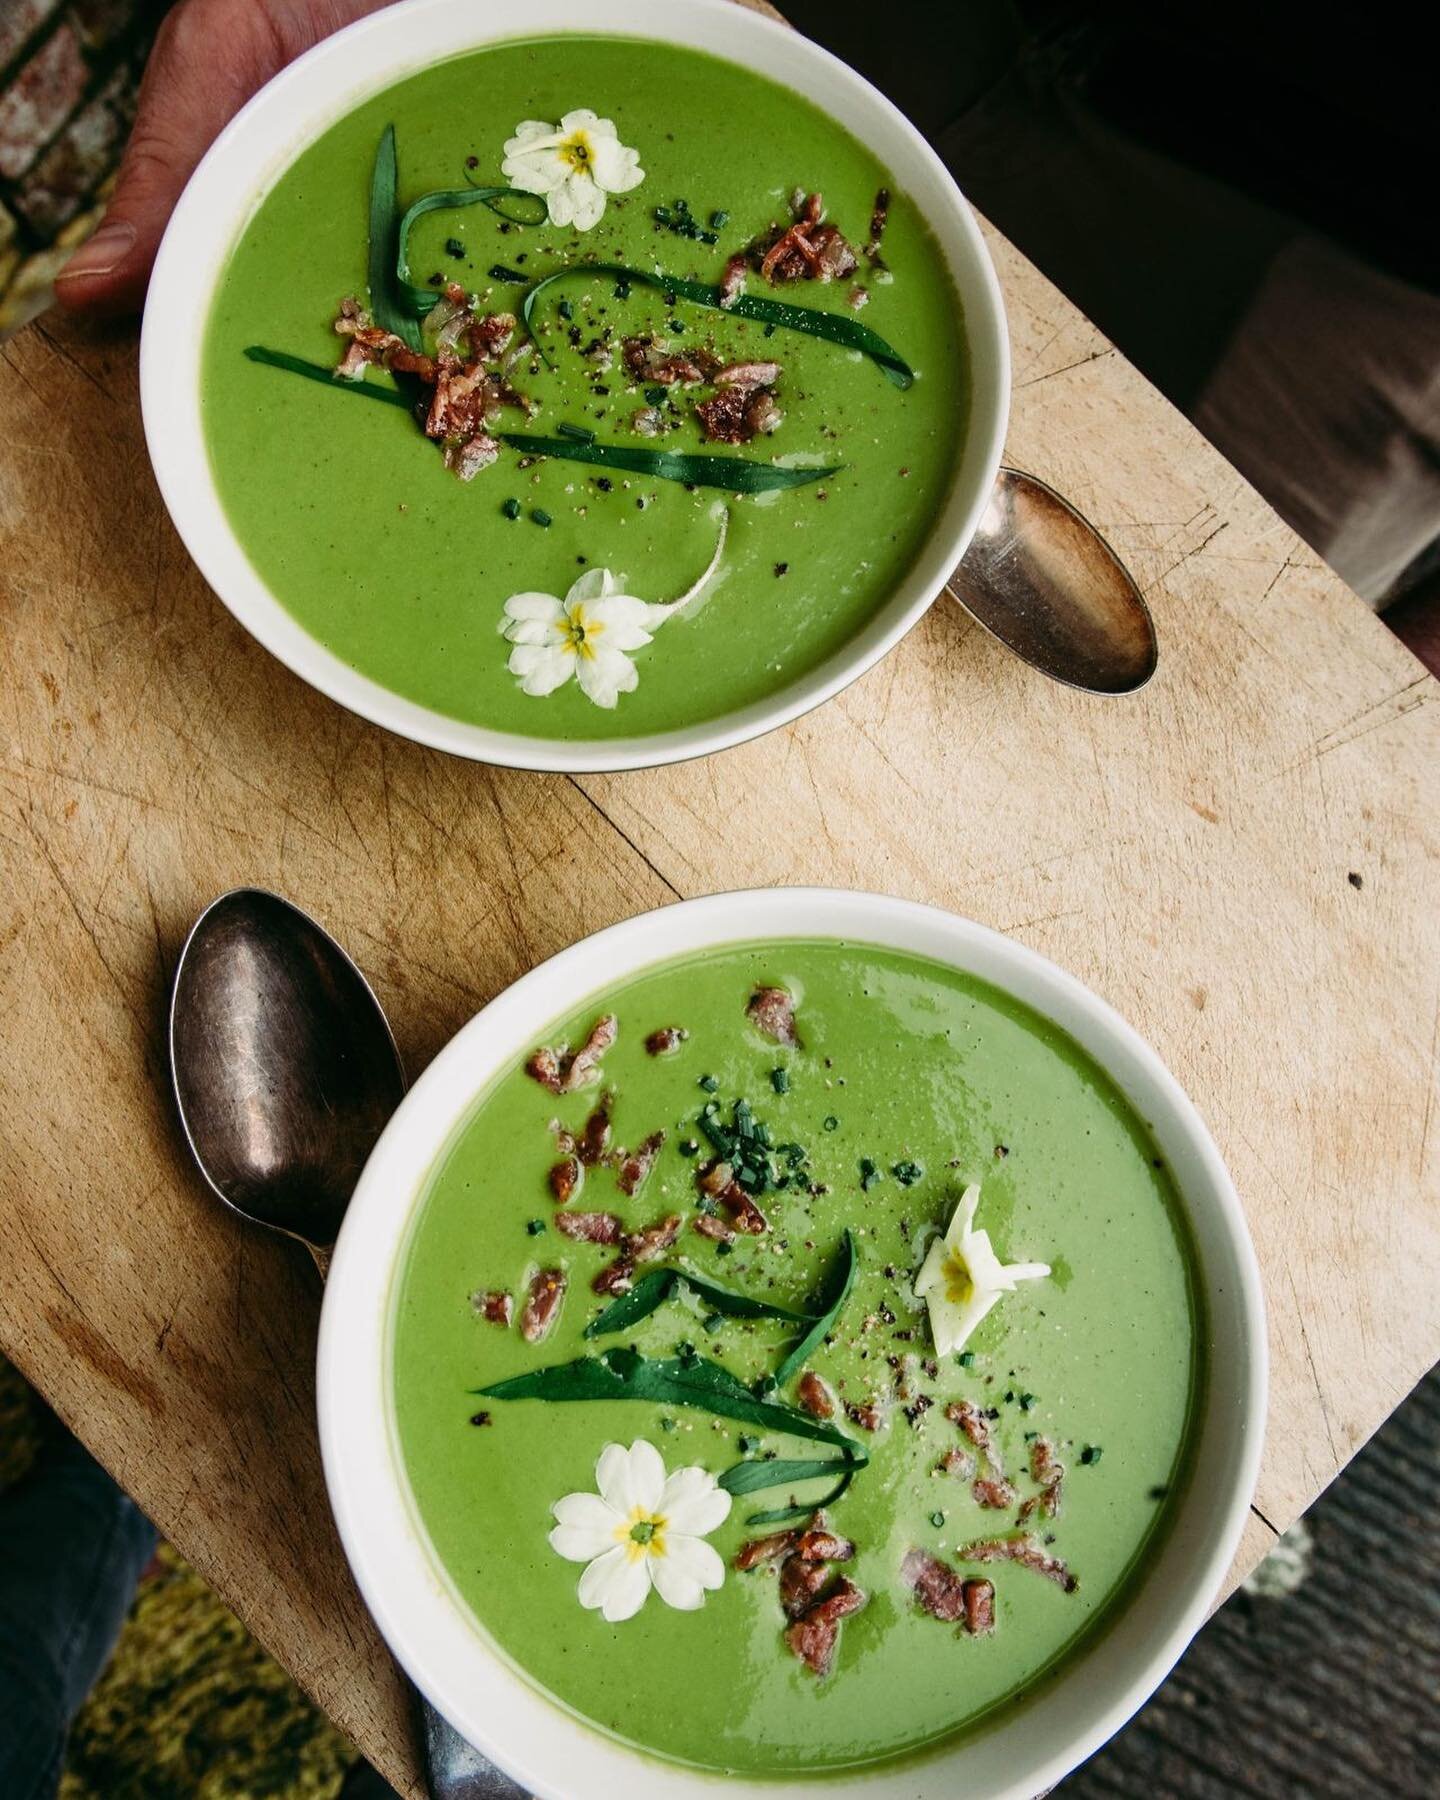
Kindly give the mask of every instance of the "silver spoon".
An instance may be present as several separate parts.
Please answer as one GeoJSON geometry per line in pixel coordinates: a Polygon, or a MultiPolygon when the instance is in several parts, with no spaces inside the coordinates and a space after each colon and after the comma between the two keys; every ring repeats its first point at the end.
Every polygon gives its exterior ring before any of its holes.
{"type": "MultiPolygon", "coordinates": [[[[278,896],[256,889],[237,889],[218,898],[193,925],[177,965],[170,1008],[169,1045],[172,1080],[183,1131],[201,1173],[214,1194],[242,1218],[297,1239],[309,1249],[323,1278],[350,1195],[371,1149],[406,1090],[403,1068],[385,1014],[357,966],[314,920],[278,896]]],[[[427,1779],[434,1800],[524,1800],[524,1791],[477,1753],[421,1698],[427,1779]]]]}
{"type": "Polygon", "coordinates": [[[963,560],[946,583],[948,592],[988,631],[1028,663],[1059,682],[1088,691],[1117,695],[1133,692],[1149,681],[1157,666],[1158,648],[1151,614],[1131,575],[1105,539],[1067,500],[1036,477],[1002,465],[985,513],[963,560]]]}

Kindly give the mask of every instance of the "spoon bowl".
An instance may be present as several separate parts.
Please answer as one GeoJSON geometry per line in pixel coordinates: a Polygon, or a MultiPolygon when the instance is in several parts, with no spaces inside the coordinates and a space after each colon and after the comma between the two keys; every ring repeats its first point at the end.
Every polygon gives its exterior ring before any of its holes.
{"type": "Polygon", "coordinates": [[[319,1253],[332,1246],[365,1160],[405,1092],[404,1072],[386,1018],[361,972],[335,941],[302,911],[271,893],[246,887],[224,894],[200,915],[183,948],[174,980],[169,1031],[172,1078],[180,1119],[195,1160],[214,1194],[242,1217],[298,1238],[319,1253]]]}
{"type": "Polygon", "coordinates": [[[946,583],[948,592],[988,631],[1029,664],[1059,682],[1087,691],[1113,695],[1132,693],[1148,681],[1157,667],[1158,649],[1153,621],[1136,583],[1107,541],[1064,497],[1033,475],[1002,465],[991,496],[965,557],[946,583]]]}

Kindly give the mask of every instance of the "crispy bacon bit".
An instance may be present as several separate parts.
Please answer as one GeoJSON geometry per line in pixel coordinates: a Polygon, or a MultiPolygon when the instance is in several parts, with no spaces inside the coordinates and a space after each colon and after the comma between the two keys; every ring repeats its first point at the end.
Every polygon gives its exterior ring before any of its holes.
{"type": "Polygon", "coordinates": [[[645,1040],[645,1050],[653,1057],[665,1056],[674,1053],[689,1036],[688,1030],[681,1027],[671,1026],[658,1029],[650,1034],[645,1040]]]}
{"type": "Polygon", "coordinates": [[[693,385],[711,380],[719,364],[713,354],[701,346],[691,350],[671,351],[666,341],[651,337],[630,337],[622,341],[622,357],[625,367],[635,381],[648,385],[693,385]]]}
{"type": "Polygon", "coordinates": [[[607,1095],[587,1118],[577,1148],[579,1159],[586,1166],[596,1166],[605,1160],[608,1152],[611,1132],[610,1109],[610,1099],[607,1095]]]}
{"type": "Polygon", "coordinates": [[[797,1620],[815,1603],[831,1578],[831,1571],[824,1563],[805,1559],[795,1553],[785,1558],[780,1571],[778,1591],[782,1607],[788,1620],[797,1620]]]}
{"type": "Polygon", "coordinates": [[[731,364],[717,371],[714,377],[714,384],[718,387],[732,387],[746,389],[773,386],[779,378],[781,371],[779,364],[772,361],[751,361],[731,364]]]}
{"type": "Polygon", "coordinates": [[[649,1262],[661,1255],[676,1242],[683,1222],[680,1214],[672,1214],[653,1225],[626,1237],[625,1242],[626,1254],[633,1263],[649,1262]]]}
{"type": "Polygon", "coordinates": [[[975,1459],[969,1452],[959,1446],[955,1446],[945,1452],[937,1465],[937,1471],[968,1481],[974,1476],[976,1469],[975,1459]]]}
{"type": "Polygon", "coordinates": [[[623,1255],[599,1272],[592,1281],[592,1291],[603,1296],[617,1296],[629,1291],[633,1284],[634,1264],[628,1257],[623,1255]]]}
{"type": "Polygon", "coordinates": [[[520,1319],[520,1331],[526,1341],[533,1344],[541,1342],[550,1332],[558,1315],[566,1292],[567,1278],[562,1270],[539,1270],[532,1278],[520,1319]]]}
{"type": "Polygon", "coordinates": [[[873,260],[878,252],[881,240],[887,223],[891,197],[887,187],[882,186],[877,191],[872,208],[869,229],[869,237],[865,248],[867,256],[873,260]]]}
{"type": "Polygon", "coordinates": [[[979,1407],[969,1400],[963,1400],[947,1405],[944,1416],[961,1430],[980,1453],[989,1458],[997,1474],[1001,1472],[998,1456],[993,1445],[988,1421],[979,1407]]]}
{"type": "Polygon", "coordinates": [[[785,1639],[792,1651],[818,1676],[826,1675],[832,1665],[841,1620],[864,1606],[867,1598],[863,1591],[847,1577],[840,1576],[828,1592],[786,1630],[785,1639]]]}
{"type": "Polygon", "coordinates": [[[795,1023],[795,1002],[793,996],[783,988],[768,986],[757,989],[747,1004],[747,1014],[757,1029],[777,1044],[798,1049],[800,1042],[795,1023]]]}
{"type": "Polygon", "coordinates": [[[573,1154],[565,1157],[551,1167],[548,1176],[550,1188],[556,1200],[563,1205],[569,1202],[579,1189],[583,1180],[583,1168],[579,1158],[573,1154]]]}
{"type": "Polygon", "coordinates": [[[511,1324],[513,1316],[513,1299],[510,1293],[500,1291],[476,1292],[472,1297],[472,1304],[476,1312],[486,1321],[507,1327],[511,1324]]]}
{"type": "Polygon", "coordinates": [[[973,1636],[987,1635],[993,1631],[995,1622],[995,1591],[993,1583],[983,1578],[971,1578],[964,1581],[964,1621],[966,1632],[973,1636]]]}
{"type": "Polygon", "coordinates": [[[1040,1486],[1040,1492],[1026,1499],[1018,1513],[1019,1522],[1024,1523],[1038,1510],[1052,1520],[1060,1513],[1065,1468],[1056,1455],[1053,1444],[1046,1437],[1034,1439],[1030,1448],[1029,1461],[1031,1476],[1040,1486]]]}
{"type": "Polygon", "coordinates": [[[1005,1478],[980,1476],[972,1484],[972,1493],[978,1505],[985,1509],[1004,1510],[1013,1504],[1017,1496],[1013,1484],[1005,1478]]]}
{"type": "Polygon", "coordinates": [[[731,256],[727,262],[719,286],[719,307],[727,310],[733,306],[743,291],[748,267],[748,257],[742,252],[731,256]]]}
{"type": "Polygon", "coordinates": [[[633,1151],[616,1151],[616,1180],[621,1192],[628,1197],[634,1196],[649,1174],[665,1141],[665,1132],[657,1131],[649,1136],[633,1151]]]}
{"type": "Polygon", "coordinates": [[[614,1015],[607,1014],[597,1020],[581,1048],[571,1054],[567,1046],[541,1047],[525,1063],[526,1073],[554,1094],[568,1093],[583,1087],[599,1069],[602,1057],[614,1042],[618,1033],[618,1023],[614,1015]]]}
{"type": "Polygon", "coordinates": [[[987,1563],[1010,1561],[1034,1571],[1057,1583],[1067,1592],[1074,1592],[1080,1583],[1061,1559],[1049,1555],[1033,1535],[1027,1533],[1009,1537],[977,1541],[957,1551],[959,1561],[987,1563]]]}
{"type": "Polygon", "coordinates": [[[851,1421],[865,1430],[872,1432],[878,1430],[883,1422],[883,1416],[879,1407],[872,1400],[863,1403],[847,1402],[845,1410],[851,1421]]]}
{"type": "Polygon", "coordinates": [[[951,1567],[927,1551],[917,1547],[909,1550],[902,1561],[901,1578],[913,1588],[922,1608],[936,1618],[946,1622],[954,1622],[964,1617],[964,1581],[951,1567]]]}
{"type": "Polygon", "coordinates": [[[736,1233],[731,1227],[714,1215],[701,1213],[692,1220],[692,1228],[699,1234],[716,1242],[734,1244],[736,1233]]]}
{"type": "Polygon", "coordinates": [[[556,1213],[554,1217],[555,1226],[564,1235],[576,1241],[602,1245],[617,1245],[625,1238],[623,1224],[616,1214],[600,1211],[586,1212],[556,1213]]]}
{"type": "Polygon", "coordinates": [[[869,293],[867,289],[861,285],[855,283],[847,292],[847,304],[854,310],[858,311],[868,305],[869,293]]]}
{"type": "Polygon", "coordinates": [[[706,440],[739,445],[750,442],[757,436],[774,432],[783,421],[783,414],[768,387],[725,386],[711,398],[697,404],[694,410],[706,440]]]}
{"type": "Polygon", "coordinates": [[[797,1394],[801,1405],[813,1416],[821,1420],[833,1418],[835,1409],[834,1396],[825,1381],[814,1372],[807,1370],[802,1376],[798,1385],[797,1394]]]}
{"type": "Polygon", "coordinates": [[[636,410],[630,421],[632,428],[641,435],[653,437],[659,435],[664,425],[663,417],[657,409],[652,407],[644,407],[636,410]]]}
{"type": "Polygon", "coordinates": [[[735,1556],[733,1565],[736,1570],[742,1572],[750,1571],[762,1563],[773,1563],[792,1549],[800,1534],[797,1530],[787,1530],[745,1542],[735,1556]]]}
{"type": "Polygon", "coordinates": [[[768,281],[775,283],[805,278],[827,281],[844,277],[854,272],[857,262],[854,251],[835,225],[822,223],[823,202],[818,192],[805,197],[802,190],[797,190],[794,207],[797,217],[766,249],[761,262],[761,275],[768,281]]]}
{"type": "Polygon", "coordinates": [[[845,1562],[853,1559],[855,1552],[854,1543],[829,1530],[822,1513],[816,1512],[809,1528],[801,1533],[794,1547],[794,1555],[808,1562],[845,1562]]]}
{"type": "Polygon", "coordinates": [[[768,1221],[760,1208],[734,1178],[732,1166],[728,1162],[714,1161],[697,1173],[697,1182],[702,1192],[718,1201],[733,1217],[736,1229],[747,1234],[758,1235],[768,1230],[768,1221]]]}
{"type": "Polygon", "coordinates": [[[434,359],[414,351],[397,335],[374,326],[370,316],[352,296],[342,301],[334,328],[337,334],[351,339],[344,356],[336,371],[337,376],[344,379],[359,379],[366,367],[373,364],[399,373],[412,374],[427,384],[435,380],[436,366],[434,359]]]}

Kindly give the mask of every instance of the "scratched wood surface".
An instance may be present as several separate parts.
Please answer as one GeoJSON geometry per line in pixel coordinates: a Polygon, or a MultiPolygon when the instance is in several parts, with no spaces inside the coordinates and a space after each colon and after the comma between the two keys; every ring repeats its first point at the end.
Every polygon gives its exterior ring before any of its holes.
{"type": "Polygon", "coordinates": [[[346,1573],[327,1513],[314,1437],[311,1361],[319,1292],[307,1262],[220,1215],[179,1156],[164,1091],[160,1021],[167,974],[188,921],[215,892],[244,881],[276,887],[313,910],[357,953],[391,1014],[412,1075],[477,1007],[535,961],[599,926],[683,894],[792,880],[869,886],[940,903],[1016,935],[1092,983],[1154,1042],[1208,1118],[1242,1191],[1268,1284],[1274,1371],[1265,1468],[1235,1580],[1337,1471],[1440,1352],[1440,1132],[1433,1130],[1440,1000],[1440,711],[1435,683],[1243,482],[1022,258],[991,236],[1010,310],[1017,376],[1009,456],[1072,495],[1127,556],[1157,614],[1161,672],[1142,696],[1117,704],[1066,693],[1024,670],[944,602],[879,668],[819,713],[752,746],[669,771],[575,781],[471,766],[390,738],[311,692],[250,642],[199,580],[170,529],[149,474],[139,423],[133,338],[44,321],[0,350],[0,1145],[0,1343],[226,1600],[396,1784],[416,1793],[406,1701],[346,1573]]]}

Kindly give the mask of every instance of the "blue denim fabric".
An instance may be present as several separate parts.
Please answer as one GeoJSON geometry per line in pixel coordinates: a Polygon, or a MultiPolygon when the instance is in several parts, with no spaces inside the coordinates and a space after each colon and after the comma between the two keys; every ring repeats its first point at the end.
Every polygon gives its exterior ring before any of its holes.
{"type": "Polygon", "coordinates": [[[113,1649],[139,1577],[155,1548],[156,1533],[140,1511],[74,1439],[57,1429],[49,1433],[31,1473],[0,1498],[0,1795],[6,1800],[51,1800],[59,1784],[69,1726],[113,1649]]]}

